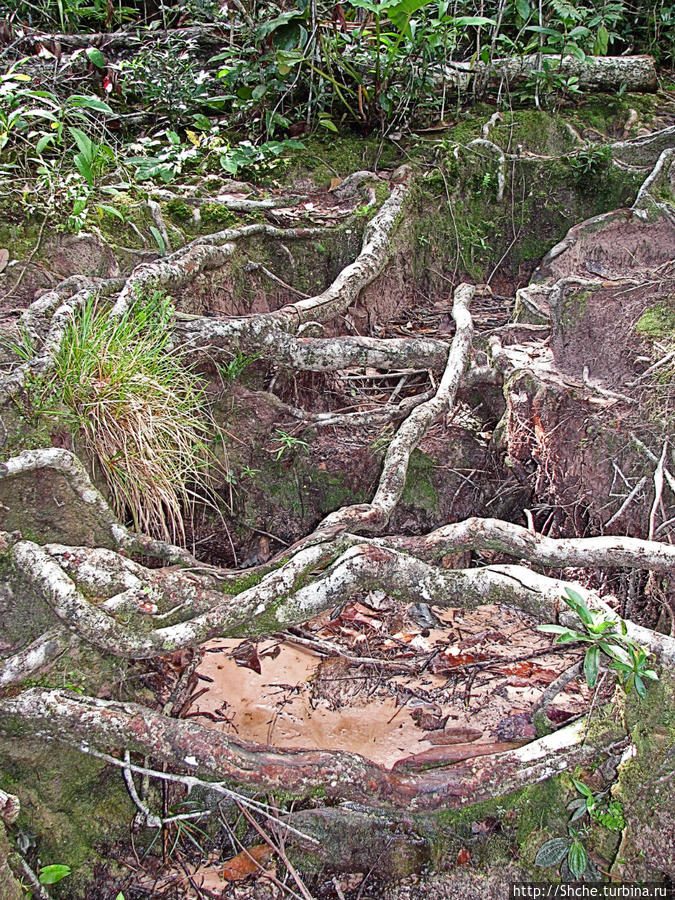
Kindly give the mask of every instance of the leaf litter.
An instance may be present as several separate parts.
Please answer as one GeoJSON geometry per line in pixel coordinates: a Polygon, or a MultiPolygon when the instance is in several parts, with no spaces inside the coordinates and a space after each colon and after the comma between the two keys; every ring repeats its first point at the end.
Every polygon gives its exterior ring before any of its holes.
{"type": "MultiPolygon", "coordinates": [[[[298,628],[262,641],[219,639],[207,643],[197,673],[201,690],[184,714],[245,740],[286,749],[341,750],[358,753],[386,767],[413,769],[423,765],[446,765],[459,760],[503,750],[536,737],[530,713],[546,687],[579,658],[581,652],[573,647],[552,647],[548,638],[536,630],[536,622],[519,612],[493,604],[473,610],[426,608],[406,605],[378,591],[363,594],[298,628]]],[[[587,710],[591,697],[586,685],[575,681],[558,695],[548,713],[554,728],[587,710]]]]}

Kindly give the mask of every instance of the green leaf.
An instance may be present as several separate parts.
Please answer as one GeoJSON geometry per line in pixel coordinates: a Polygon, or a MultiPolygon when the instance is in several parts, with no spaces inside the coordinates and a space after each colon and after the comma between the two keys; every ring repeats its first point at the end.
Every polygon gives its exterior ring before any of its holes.
{"type": "Polygon", "coordinates": [[[586,798],[592,798],[593,796],[592,791],[582,782],[577,779],[572,779],[574,785],[578,792],[586,798]]]}
{"type": "Polygon", "coordinates": [[[569,849],[568,862],[570,870],[576,879],[581,878],[588,864],[588,856],[583,844],[579,841],[575,839],[569,849]]]}
{"type": "Polygon", "coordinates": [[[166,256],[167,250],[165,242],[161,234],[157,228],[152,224],[149,229],[155,240],[162,256],[166,256]]]}
{"type": "Polygon", "coordinates": [[[211,128],[211,122],[206,116],[201,113],[197,113],[192,116],[192,118],[196,128],[203,131],[209,131],[211,128]]]}
{"type": "Polygon", "coordinates": [[[577,614],[586,625],[592,625],[592,616],[582,596],[572,589],[566,586],[565,591],[566,597],[564,598],[567,603],[577,614]]]}
{"type": "Polygon", "coordinates": [[[645,699],[646,695],[646,686],[643,680],[639,675],[635,675],[635,687],[638,695],[641,699],[645,699]]]}
{"type": "Polygon", "coordinates": [[[574,822],[580,819],[586,815],[588,811],[586,803],[583,799],[581,805],[576,808],[574,812],[570,818],[570,823],[574,822]]]}
{"type": "Polygon", "coordinates": [[[542,845],[539,849],[535,858],[535,865],[542,867],[549,867],[559,864],[568,852],[569,844],[567,839],[563,838],[553,838],[542,845]]]}
{"type": "Polygon", "coordinates": [[[338,133],[338,129],[331,119],[324,117],[319,119],[319,124],[323,127],[332,132],[338,133]]]}
{"type": "Polygon", "coordinates": [[[595,55],[605,56],[608,51],[609,37],[609,33],[607,29],[604,25],[600,25],[598,29],[594,45],[593,51],[595,55]]]}
{"type": "Polygon", "coordinates": [[[454,19],[454,25],[458,27],[481,26],[496,25],[496,20],[482,16],[461,16],[454,19]]]}
{"type": "Polygon", "coordinates": [[[598,676],[599,660],[600,648],[596,645],[588,647],[584,660],[584,671],[587,683],[590,688],[594,688],[596,684],[598,676]]]}
{"type": "Polygon", "coordinates": [[[97,204],[97,209],[108,214],[118,218],[124,222],[124,217],[120,210],[112,206],[105,204],[97,204]]]}
{"type": "Polygon", "coordinates": [[[83,154],[79,153],[74,156],[74,162],[78,171],[87,181],[90,187],[93,187],[93,172],[90,164],[83,154]]]}
{"type": "Polygon", "coordinates": [[[69,127],[69,131],[76,143],[82,155],[89,160],[93,160],[95,145],[90,139],[81,129],[74,127],[69,127]]]}
{"type": "Polygon", "coordinates": [[[563,635],[561,634],[570,634],[573,632],[568,627],[552,624],[547,624],[545,625],[538,626],[537,630],[547,633],[563,635]]]}
{"type": "Polygon", "coordinates": [[[39,871],[39,880],[40,884],[55,884],[71,874],[71,868],[67,865],[54,864],[41,867],[39,871]]]}
{"type": "Polygon", "coordinates": [[[519,16],[524,20],[528,20],[530,16],[532,11],[528,0],[516,0],[516,10],[519,16]]]}
{"type": "Polygon", "coordinates": [[[106,65],[104,56],[100,49],[94,47],[90,47],[85,50],[86,55],[91,63],[100,69],[104,69],[106,65]]]}
{"type": "Polygon", "coordinates": [[[91,96],[72,95],[67,101],[66,105],[74,107],[80,107],[96,111],[105,113],[109,115],[113,115],[113,111],[108,104],[95,97],[91,96]]]}
{"type": "Polygon", "coordinates": [[[228,173],[236,176],[240,167],[236,160],[229,154],[225,153],[220,156],[220,166],[228,173]]]}
{"type": "Polygon", "coordinates": [[[44,134],[40,139],[37,144],[35,149],[37,154],[41,154],[48,145],[53,142],[55,136],[52,132],[52,134],[44,134]]]}

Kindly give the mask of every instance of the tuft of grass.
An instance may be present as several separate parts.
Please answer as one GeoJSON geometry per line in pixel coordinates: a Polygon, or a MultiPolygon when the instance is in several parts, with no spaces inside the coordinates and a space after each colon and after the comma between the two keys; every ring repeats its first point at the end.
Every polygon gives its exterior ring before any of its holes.
{"type": "Polygon", "coordinates": [[[49,386],[50,401],[55,402],[54,415],[84,437],[87,450],[99,464],[108,485],[116,514],[123,520],[130,515],[136,530],[175,543],[185,543],[183,516],[208,490],[208,451],[205,440],[209,431],[205,411],[204,382],[189,367],[183,353],[169,344],[174,305],[163,291],[151,290],[144,296],[139,296],[125,316],[114,318],[101,308],[94,297],[74,313],[55,356],[55,370],[49,386]]]}

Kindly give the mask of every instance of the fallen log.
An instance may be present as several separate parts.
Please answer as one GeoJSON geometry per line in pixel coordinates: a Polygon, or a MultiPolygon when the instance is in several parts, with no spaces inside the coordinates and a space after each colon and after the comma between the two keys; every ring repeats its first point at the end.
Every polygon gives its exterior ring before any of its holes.
{"type": "Polygon", "coordinates": [[[578,78],[577,87],[583,91],[616,91],[622,87],[629,92],[652,92],[658,89],[658,80],[654,58],[648,55],[624,57],[585,57],[582,61],[572,56],[550,56],[540,57],[533,54],[493,60],[489,63],[455,62],[447,64],[438,75],[438,83],[456,87],[462,94],[473,89],[475,83],[483,87],[502,84],[510,87],[525,81],[542,69],[542,59],[548,63],[550,73],[565,78],[578,78]]]}

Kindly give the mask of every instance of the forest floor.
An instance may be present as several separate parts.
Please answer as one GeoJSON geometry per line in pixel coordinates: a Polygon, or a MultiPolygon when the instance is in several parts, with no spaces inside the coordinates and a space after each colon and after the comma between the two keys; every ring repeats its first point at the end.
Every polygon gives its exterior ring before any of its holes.
{"type": "Polygon", "coordinates": [[[443,133],[391,145],[337,139],[310,172],[298,161],[272,184],[199,178],[162,188],[121,190],[111,201],[124,221],[98,212],[76,236],[8,219],[0,230],[2,364],[2,674],[3,733],[30,737],[21,751],[3,737],[0,788],[20,797],[26,866],[71,860],[77,878],[52,889],[54,897],[276,898],[286,896],[335,900],[507,897],[509,882],[553,872],[535,868],[534,857],[546,840],[568,835],[566,805],[578,798],[571,776],[588,786],[604,816],[611,797],[624,805],[625,820],[614,828],[586,815],[587,876],[672,880],[673,817],[667,798],[672,771],[673,553],[675,494],[672,417],[675,342],[675,96],[666,90],[646,109],[644,98],[589,102],[594,125],[579,112],[493,116],[482,108],[443,133]],[[97,456],[84,419],[64,413],[68,397],[53,390],[51,354],[92,294],[121,316],[155,290],[173,304],[162,353],[184,352],[203,382],[212,470],[207,499],[176,525],[140,537],[105,470],[123,451],[97,456]],[[628,620],[628,635],[654,655],[660,676],[643,700],[622,690],[607,660],[589,686],[581,670],[586,644],[554,644],[537,626],[566,620],[564,590],[569,583],[598,615],[628,620]],[[76,782],[53,758],[35,786],[29,773],[45,765],[44,737],[108,754],[76,782]],[[183,777],[190,769],[208,780],[218,775],[243,793],[215,804],[187,781],[153,787],[167,772],[183,777]],[[165,243],[162,254],[148,241],[150,222],[165,243]],[[268,805],[256,820],[245,798],[268,805]],[[387,819],[356,827],[373,809],[387,819]],[[632,103],[642,112],[625,132],[632,103]],[[53,826],[71,828],[60,845],[53,826]],[[61,785],[57,799],[42,781],[61,785]]]}

